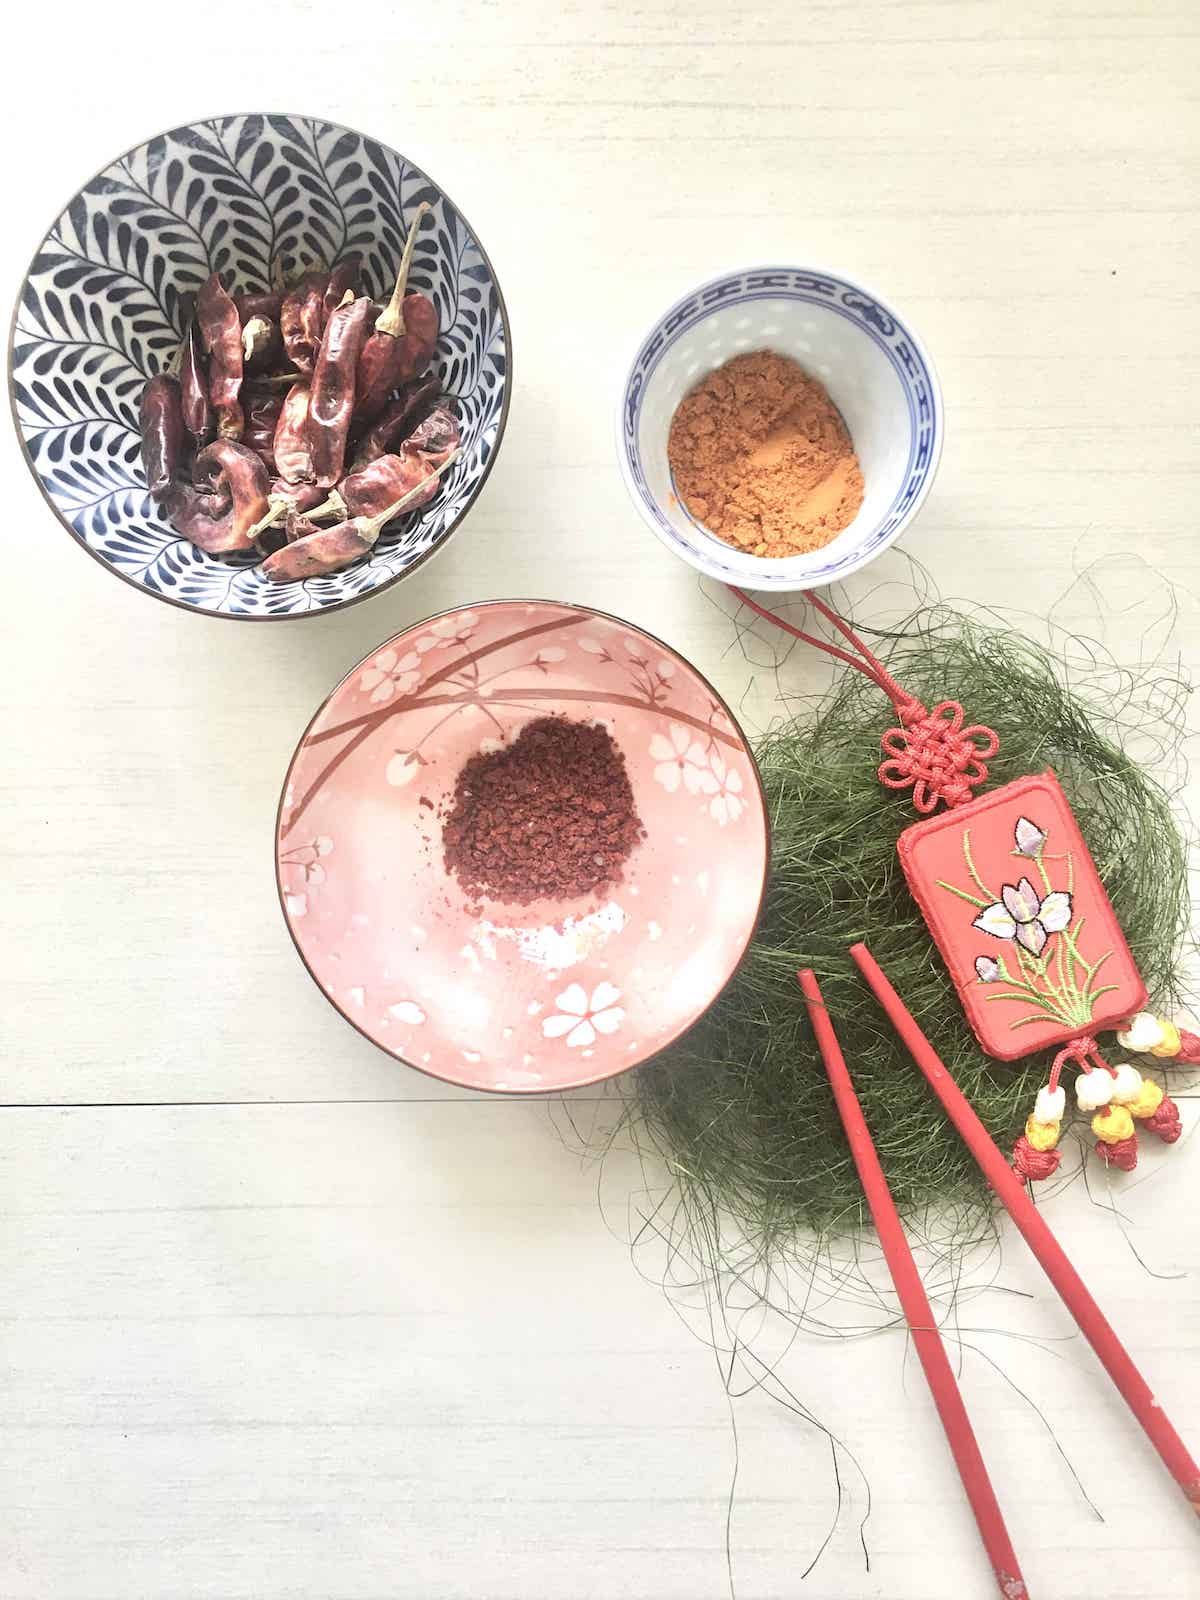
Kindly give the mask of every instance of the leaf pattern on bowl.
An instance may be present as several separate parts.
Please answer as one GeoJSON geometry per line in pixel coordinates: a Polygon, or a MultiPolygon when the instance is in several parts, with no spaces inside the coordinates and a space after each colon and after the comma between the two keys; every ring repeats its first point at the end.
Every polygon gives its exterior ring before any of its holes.
{"type": "Polygon", "coordinates": [[[455,207],[427,176],[391,149],[360,134],[322,120],[278,115],[241,115],[177,127],[120,156],[78,192],[42,240],[20,291],[10,347],[10,386],[16,423],[30,466],[53,508],[82,545],[122,577],[160,596],[203,612],[246,617],[286,616],[345,604],[397,580],[443,542],[479,492],[501,436],[507,407],[509,329],[500,291],[481,245],[455,207]],[[336,575],[284,585],[267,584],[250,557],[215,559],[178,537],[146,492],[136,410],[144,381],[170,363],[182,336],[186,299],[214,268],[237,290],[264,289],[277,256],[290,273],[358,251],[366,285],[377,296],[388,293],[411,213],[422,200],[433,208],[416,250],[410,284],[431,295],[443,326],[435,363],[462,423],[464,447],[434,502],[384,533],[369,559],[336,575]]]}

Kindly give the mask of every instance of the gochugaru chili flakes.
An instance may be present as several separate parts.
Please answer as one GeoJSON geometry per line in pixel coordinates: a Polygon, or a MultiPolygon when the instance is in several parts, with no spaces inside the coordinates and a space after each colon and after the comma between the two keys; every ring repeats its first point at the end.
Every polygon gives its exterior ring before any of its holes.
{"type": "Polygon", "coordinates": [[[616,880],[635,845],[644,836],[623,756],[604,726],[545,716],[526,725],[511,746],[496,752],[476,755],[461,770],[443,829],[444,863],[468,892],[522,905],[540,897],[577,898],[616,880]]]}

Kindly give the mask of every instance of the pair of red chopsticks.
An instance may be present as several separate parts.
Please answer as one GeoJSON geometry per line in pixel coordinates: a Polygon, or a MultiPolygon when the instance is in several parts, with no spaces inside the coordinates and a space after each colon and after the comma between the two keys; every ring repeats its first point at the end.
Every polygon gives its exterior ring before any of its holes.
{"type": "MultiPolygon", "coordinates": [[[[893,1281],[1002,1596],[1007,1600],[1027,1600],[1028,1593],[988,1473],[849,1074],[813,971],[804,969],[798,975],[840,1115],[893,1281]]],[[[1006,1160],[866,946],[858,943],[849,951],[881,1005],[995,1191],[1195,1512],[1200,1515],[1200,1469],[1157,1403],[1151,1391],[1006,1160]]]]}

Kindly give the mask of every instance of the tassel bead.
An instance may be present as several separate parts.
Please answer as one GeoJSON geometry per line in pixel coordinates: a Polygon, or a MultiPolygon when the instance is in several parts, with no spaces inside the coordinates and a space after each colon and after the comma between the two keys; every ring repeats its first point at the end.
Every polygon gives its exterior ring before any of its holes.
{"type": "Polygon", "coordinates": [[[1098,1140],[1095,1147],[1097,1154],[1110,1166],[1125,1171],[1133,1171],[1137,1164],[1138,1151],[1136,1134],[1114,1144],[1098,1140]]]}
{"type": "Polygon", "coordinates": [[[1113,1084],[1113,1102],[1122,1105],[1128,1105],[1137,1099],[1144,1081],[1140,1072],[1131,1063],[1122,1063],[1116,1068],[1113,1084]]]}
{"type": "Polygon", "coordinates": [[[1181,1043],[1180,1031],[1174,1023],[1164,1019],[1159,1019],[1163,1036],[1159,1043],[1151,1047],[1151,1052],[1155,1057],[1168,1059],[1173,1058],[1180,1053],[1181,1043]]]}
{"type": "Polygon", "coordinates": [[[1163,1042],[1164,1032],[1161,1021],[1153,1013],[1142,1011],[1131,1018],[1127,1027],[1117,1033],[1118,1040],[1123,1048],[1139,1053],[1148,1053],[1163,1042]]]}
{"type": "Polygon", "coordinates": [[[1094,1111],[1106,1105],[1112,1100],[1114,1076],[1105,1068],[1096,1068],[1079,1074],[1075,1084],[1078,1107],[1083,1111],[1094,1111]]]}
{"type": "Polygon", "coordinates": [[[1060,1134],[1060,1125],[1058,1121],[1041,1121],[1034,1114],[1026,1120],[1024,1136],[1033,1149],[1040,1152],[1051,1150],[1057,1145],[1060,1134]]]}
{"type": "Polygon", "coordinates": [[[1179,1111],[1177,1106],[1170,1096],[1164,1094],[1158,1108],[1150,1117],[1146,1118],[1143,1125],[1150,1131],[1154,1133],[1166,1144],[1172,1144],[1180,1138],[1182,1131],[1182,1125],[1179,1111]]]}
{"type": "Polygon", "coordinates": [[[1164,1098],[1164,1090],[1152,1079],[1144,1079],[1138,1094],[1134,1100],[1129,1102],[1127,1108],[1132,1116],[1140,1120],[1153,1116],[1158,1110],[1164,1098]]]}
{"type": "Polygon", "coordinates": [[[1041,1151],[1034,1148],[1023,1134],[1016,1141],[1013,1148],[1012,1166],[1015,1174],[1025,1182],[1041,1181],[1050,1177],[1058,1170],[1062,1153],[1056,1148],[1041,1151]]]}
{"type": "Polygon", "coordinates": [[[1052,1089],[1047,1085],[1038,1092],[1033,1115],[1039,1123],[1060,1123],[1066,1111],[1066,1093],[1060,1086],[1052,1089]]]}
{"type": "Polygon", "coordinates": [[[1123,1106],[1111,1104],[1096,1112],[1092,1120],[1092,1130],[1098,1140],[1107,1145],[1115,1145],[1122,1144],[1134,1135],[1134,1123],[1130,1112],[1123,1106]]]}

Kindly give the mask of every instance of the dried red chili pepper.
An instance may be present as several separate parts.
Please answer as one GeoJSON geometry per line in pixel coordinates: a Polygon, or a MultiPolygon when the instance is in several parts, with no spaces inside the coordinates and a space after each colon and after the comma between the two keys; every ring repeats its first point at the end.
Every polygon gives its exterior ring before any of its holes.
{"type": "Polygon", "coordinates": [[[410,489],[422,491],[409,503],[409,509],[414,510],[431,500],[437,491],[437,481],[429,475],[441,466],[461,441],[457,419],[440,407],[403,446],[399,452],[382,455],[345,478],[337,489],[350,517],[375,515],[410,489]]]}
{"type": "Polygon", "coordinates": [[[286,507],[301,512],[308,512],[319,506],[326,497],[325,492],[320,486],[312,483],[290,483],[278,478],[271,486],[270,499],[274,501],[281,501],[286,507]]]}
{"type": "Polygon", "coordinates": [[[440,331],[438,313],[432,301],[423,293],[415,292],[405,297],[403,308],[405,332],[400,341],[404,348],[400,364],[400,382],[422,373],[428,367],[435,353],[440,331]]]}
{"type": "Polygon", "coordinates": [[[274,440],[284,401],[284,395],[276,390],[253,389],[245,391],[245,429],[242,442],[258,454],[271,473],[275,473],[274,440]]]}
{"type": "Polygon", "coordinates": [[[273,442],[273,451],[278,476],[291,483],[312,482],[314,475],[312,453],[309,440],[308,421],[310,394],[309,384],[303,381],[294,384],[284,399],[273,442]]]}
{"type": "Polygon", "coordinates": [[[461,443],[461,428],[457,417],[443,405],[434,409],[412,432],[404,442],[401,452],[419,453],[430,460],[432,465],[439,465],[461,443]]]}
{"type": "Polygon", "coordinates": [[[202,448],[212,437],[215,427],[209,392],[209,386],[197,314],[193,310],[181,353],[180,372],[182,414],[184,425],[198,448],[202,448]]]}
{"type": "MultiPolygon", "coordinates": [[[[287,542],[288,534],[280,524],[287,518],[290,529],[292,514],[310,511],[324,498],[324,491],[314,484],[293,484],[277,479],[271,484],[265,513],[248,532],[247,537],[253,540],[264,554],[270,554],[287,542]]],[[[338,513],[339,519],[345,514],[339,501],[338,513]]],[[[309,523],[309,528],[315,528],[315,523],[309,523]]]]}
{"type": "MultiPolygon", "coordinates": [[[[317,522],[298,508],[290,507],[286,513],[284,537],[284,543],[290,544],[310,535],[322,531],[317,522]]],[[[339,517],[336,522],[341,523],[344,519],[339,517]]]]}
{"type": "Polygon", "coordinates": [[[342,258],[331,270],[323,298],[324,313],[327,320],[342,302],[345,294],[349,290],[358,295],[361,266],[361,258],[355,253],[342,258]]]}
{"type": "Polygon", "coordinates": [[[176,378],[167,374],[159,374],[148,381],[142,395],[140,407],[140,422],[142,438],[142,453],[149,492],[156,498],[163,498],[168,492],[182,452],[184,432],[180,384],[176,378]]]}
{"type": "Polygon", "coordinates": [[[199,453],[193,466],[194,483],[175,483],[166,501],[168,514],[177,529],[200,548],[215,555],[251,549],[254,537],[250,531],[266,510],[269,479],[265,466],[253,451],[235,441],[218,439],[199,453]]]}
{"type": "Polygon", "coordinates": [[[370,551],[377,537],[377,530],[372,536],[367,519],[358,519],[308,533],[282,546],[262,563],[261,571],[268,581],[282,583],[330,574],[352,564],[370,551]]]}
{"type": "Polygon", "coordinates": [[[433,374],[406,384],[397,398],[389,402],[377,420],[361,438],[355,448],[352,465],[355,470],[384,454],[389,453],[406,440],[416,426],[425,419],[440,393],[441,379],[433,374]]]}
{"type": "Polygon", "coordinates": [[[287,356],[302,375],[311,376],[319,350],[326,319],[323,299],[329,275],[322,271],[309,271],[304,274],[283,300],[279,318],[279,325],[287,356]]]}
{"type": "MultiPolygon", "coordinates": [[[[424,479],[377,515],[355,517],[329,528],[306,533],[269,557],[262,565],[261,571],[270,582],[296,581],[331,573],[353,563],[371,550],[385,525],[395,518],[425,487],[424,479]]],[[[435,478],[458,456],[456,451],[429,476],[435,478]]]]}
{"type": "Polygon", "coordinates": [[[438,327],[436,310],[426,296],[417,294],[405,297],[405,290],[418,230],[428,206],[424,201],[418,208],[410,226],[391,299],[377,319],[374,330],[362,349],[356,381],[356,422],[370,422],[381,412],[397,386],[423,371],[436,347],[438,327]]]}
{"type": "Polygon", "coordinates": [[[279,321],[284,296],[282,290],[257,291],[234,294],[233,299],[243,326],[256,317],[262,317],[275,322],[279,321]]]}
{"type": "Polygon", "coordinates": [[[197,301],[197,314],[202,340],[209,357],[209,395],[216,415],[218,436],[225,439],[239,439],[244,425],[239,397],[243,374],[243,358],[240,321],[235,304],[223,288],[218,273],[213,273],[200,290],[197,301]]]}
{"type": "Polygon", "coordinates": [[[367,330],[367,319],[373,304],[366,296],[354,300],[348,290],[346,299],[329,317],[313,374],[308,417],[308,433],[316,482],[328,488],[335,484],[342,473],[351,418],[354,408],[356,371],[367,330]]]}
{"type": "Polygon", "coordinates": [[[273,431],[283,407],[285,396],[281,389],[261,387],[257,384],[247,385],[244,395],[247,427],[269,428],[273,431]]]}

